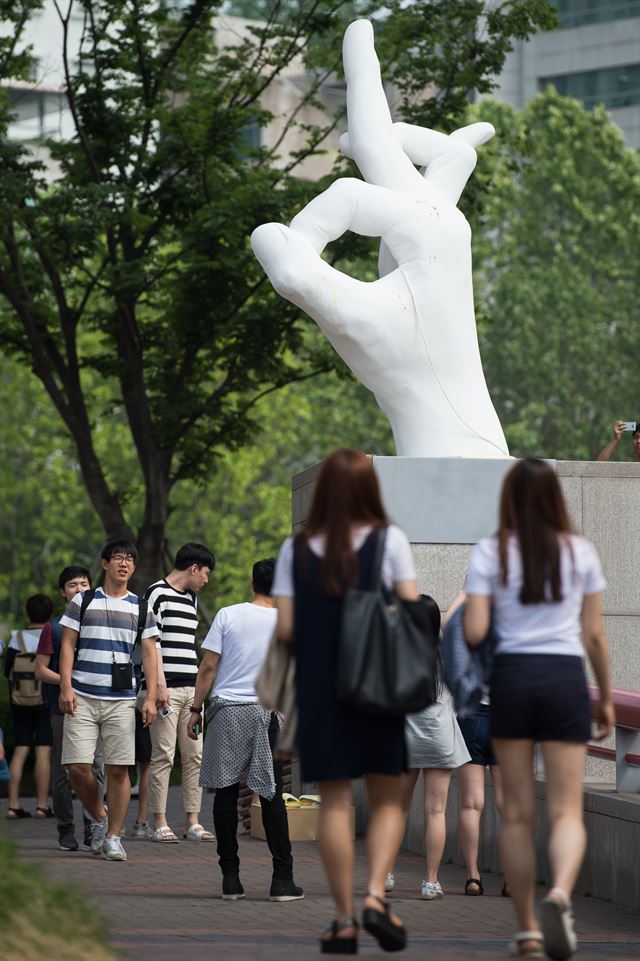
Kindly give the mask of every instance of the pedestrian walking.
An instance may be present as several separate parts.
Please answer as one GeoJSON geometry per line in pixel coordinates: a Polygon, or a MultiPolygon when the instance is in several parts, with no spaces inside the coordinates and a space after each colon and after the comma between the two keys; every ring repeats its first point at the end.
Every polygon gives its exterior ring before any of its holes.
{"type": "MultiPolygon", "coordinates": [[[[202,735],[190,739],[187,730],[194,698],[198,666],[196,643],[197,617],[197,594],[206,584],[215,567],[215,556],[206,546],[188,542],[177,551],[173,571],[149,587],[145,595],[157,622],[160,639],[158,678],[158,696],[165,706],[157,723],[150,728],[151,752],[149,787],[149,809],[153,817],[152,841],[175,844],[179,839],[166,820],[167,793],[177,745],[180,749],[182,789],[182,805],[185,816],[183,839],[199,842],[213,842],[215,836],[199,823],[202,795],[199,779],[202,756],[202,735]]],[[[144,679],[137,703],[142,706],[146,696],[144,679]]]]}
{"type": "Polygon", "coordinates": [[[275,558],[268,558],[255,563],[252,570],[253,601],[223,608],[218,612],[202,645],[203,658],[199,669],[188,732],[193,739],[198,735],[205,697],[214,685],[206,715],[206,732],[200,781],[202,786],[216,789],[213,812],[222,882],[222,899],[237,900],[244,897],[244,889],[240,880],[237,833],[240,780],[245,777],[248,786],[259,795],[266,838],[272,856],[273,872],[270,893],[270,901],[283,902],[302,899],[305,893],[293,880],[293,862],[286,809],[282,795],[282,763],[274,760],[273,752],[280,725],[277,714],[262,708],[258,701],[255,684],[276,625],[277,615],[271,595],[275,558]]]}
{"type": "MultiPolygon", "coordinates": [[[[62,765],[62,750],[64,715],[59,707],[60,683],[59,658],[63,629],[60,623],[62,615],[57,615],[42,628],[37,647],[35,665],[35,675],[42,685],[43,699],[49,711],[52,734],[52,801],[54,814],[57,820],[58,846],[62,851],[77,851],[80,846],[75,835],[73,796],[67,768],[62,765]]],[[[81,593],[91,588],[91,579],[89,571],[84,566],[73,565],[63,568],[58,578],[58,590],[67,605],[77,593],[81,593]]],[[[91,766],[102,796],[104,792],[104,774],[101,743],[99,744],[91,766]]],[[[83,847],[87,848],[90,844],[90,817],[85,810],[83,847]]]]}
{"type": "Polygon", "coordinates": [[[50,597],[44,594],[34,594],[25,604],[28,622],[27,628],[14,631],[10,638],[5,658],[4,672],[9,682],[10,709],[12,718],[14,747],[10,765],[9,802],[6,816],[8,820],[24,819],[33,815],[22,807],[20,800],[20,791],[25,762],[31,749],[35,750],[36,818],[54,817],[49,804],[49,791],[51,776],[51,756],[52,734],[48,708],[43,699],[41,686],[35,675],[35,657],[41,630],[53,613],[53,603],[50,597]]]}
{"type": "MultiPolygon", "coordinates": [[[[442,899],[444,894],[438,875],[446,841],[446,808],[452,771],[461,768],[470,758],[454,712],[452,698],[442,679],[441,657],[439,659],[436,701],[420,712],[406,716],[405,728],[408,756],[408,772],[405,776],[404,806],[405,818],[409,813],[416,787],[421,771],[423,776],[426,868],[420,887],[420,897],[427,902],[442,899]]],[[[441,618],[438,606],[433,598],[426,596],[435,637],[439,635],[441,618]]],[[[385,885],[386,894],[395,889],[396,879],[393,872],[388,874],[385,885]]]]}
{"type": "MultiPolygon", "coordinates": [[[[489,733],[489,686],[483,690],[479,703],[471,715],[458,718],[458,724],[471,759],[457,770],[459,801],[458,826],[458,840],[466,868],[467,875],[464,892],[468,896],[482,896],[484,892],[479,864],[480,823],[485,804],[485,772],[488,767],[492,781],[495,806],[500,815],[502,808],[502,784],[489,733]]],[[[443,627],[454,613],[466,600],[467,595],[464,587],[450,605],[443,620],[443,627]]],[[[505,897],[509,896],[507,885],[503,883],[501,894],[505,897]]]]}
{"type": "Polygon", "coordinates": [[[127,855],[120,838],[130,797],[129,767],[135,762],[135,680],[131,657],[134,646],[141,643],[142,659],[147,685],[147,697],[142,710],[144,725],[152,724],[156,716],[157,626],[152,613],[139,599],[127,589],[139,556],[136,547],[124,539],[107,542],[101,553],[101,564],[104,571],[104,586],[95,590],[77,594],[70,601],[60,622],[63,628],[60,656],[60,708],[65,715],[63,737],[62,764],[68,765],[71,783],[78,797],[91,815],[91,852],[110,861],[125,861],[127,855]],[[108,816],[100,796],[99,785],[91,769],[98,737],[102,738],[108,786],[108,816]]]}
{"type": "Polygon", "coordinates": [[[543,958],[542,946],[549,957],[562,961],[576,952],[570,897],[585,853],[586,837],[583,819],[583,779],[587,742],[591,736],[590,709],[584,666],[584,651],[588,656],[600,691],[596,737],[601,740],[610,733],[614,719],[610,688],[608,653],[602,615],[602,600],[605,582],[597,552],[589,541],[572,533],[560,486],[554,471],[542,460],[527,458],[513,465],[502,487],[497,535],[479,541],[471,555],[467,580],[468,598],[464,621],[467,640],[472,645],[481,643],[489,628],[492,607],[497,643],[490,686],[489,726],[502,778],[504,795],[500,847],[502,863],[519,923],[512,950],[521,957],[543,958]],[[542,905],[542,933],[534,909],[535,860],[532,836],[535,808],[533,765],[535,744],[540,743],[544,764],[550,834],[548,851],[552,886],[542,905]]]}
{"type": "Polygon", "coordinates": [[[382,581],[402,599],[418,600],[414,561],[406,535],[387,519],[371,459],[359,451],[340,449],[331,454],[320,471],[304,532],[282,544],[273,589],[278,611],[277,637],[284,643],[295,643],[299,721],[298,738],[303,781],[318,781],[321,800],[319,816],[319,843],[323,864],[335,904],[336,918],[321,938],[322,953],[356,953],[358,930],[353,908],[353,848],[350,819],[351,779],[365,776],[369,807],[367,835],[368,889],[364,899],[363,923],[386,950],[398,950],[406,945],[406,930],[384,897],[386,875],[397,854],[404,833],[403,778],[407,765],[403,717],[372,716],[337,701],[338,640],[345,592],[350,586],[369,587],[378,536],[387,526],[382,566],[382,581]]]}

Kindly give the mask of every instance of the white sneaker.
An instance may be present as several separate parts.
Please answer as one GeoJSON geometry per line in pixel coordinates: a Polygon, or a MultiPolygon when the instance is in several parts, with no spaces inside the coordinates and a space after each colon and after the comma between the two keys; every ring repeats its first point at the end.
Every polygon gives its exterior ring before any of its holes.
{"type": "Polygon", "coordinates": [[[389,893],[393,892],[395,887],[396,881],[395,875],[391,874],[387,875],[385,882],[385,888],[384,886],[385,893],[389,893]]]}
{"type": "Polygon", "coordinates": [[[107,817],[98,821],[91,821],[89,826],[90,838],[90,848],[93,855],[98,856],[101,854],[106,834],[107,824],[107,817]]]}
{"type": "Polygon", "coordinates": [[[114,861],[127,861],[127,855],[119,836],[110,836],[105,838],[103,845],[102,854],[103,859],[114,861]]]}
{"type": "Polygon", "coordinates": [[[441,899],[444,897],[444,893],[440,883],[438,882],[428,882],[424,880],[421,883],[421,898],[428,901],[432,900],[441,899]]]}

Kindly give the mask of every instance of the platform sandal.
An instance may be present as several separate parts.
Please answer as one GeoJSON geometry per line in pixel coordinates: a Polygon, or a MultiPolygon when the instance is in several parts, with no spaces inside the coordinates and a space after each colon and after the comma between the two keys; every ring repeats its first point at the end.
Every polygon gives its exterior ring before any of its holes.
{"type": "Polygon", "coordinates": [[[468,896],[480,896],[484,894],[483,886],[479,878],[468,878],[465,884],[464,894],[468,896]],[[469,887],[473,885],[475,889],[469,887]]]}
{"type": "Polygon", "coordinates": [[[510,956],[529,959],[544,959],[545,955],[542,948],[543,940],[542,932],[538,930],[524,930],[516,933],[509,947],[510,956]],[[535,947],[524,948],[525,942],[535,942],[535,947]]]}
{"type": "Polygon", "coordinates": [[[374,899],[384,908],[382,912],[372,908],[364,908],[362,915],[362,925],[378,942],[384,951],[398,951],[404,949],[407,943],[407,933],[403,924],[398,925],[392,922],[390,915],[390,902],[368,891],[366,896],[374,899]]]}
{"type": "Polygon", "coordinates": [[[357,954],[358,950],[358,939],[357,937],[358,925],[355,919],[351,918],[335,919],[320,940],[320,949],[321,953],[337,954],[357,954]],[[351,927],[356,929],[356,935],[351,937],[339,937],[339,932],[351,927]]]}

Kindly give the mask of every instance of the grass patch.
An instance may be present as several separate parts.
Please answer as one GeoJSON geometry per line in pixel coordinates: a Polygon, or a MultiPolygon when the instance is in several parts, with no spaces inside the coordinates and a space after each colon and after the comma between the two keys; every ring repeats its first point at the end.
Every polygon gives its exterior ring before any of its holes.
{"type": "Polygon", "coordinates": [[[116,961],[118,954],[109,946],[106,925],[76,887],[48,880],[38,865],[26,864],[19,861],[15,846],[0,836],[0,913],[1,953],[3,961],[43,961],[63,958],[67,961],[116,961]]]}

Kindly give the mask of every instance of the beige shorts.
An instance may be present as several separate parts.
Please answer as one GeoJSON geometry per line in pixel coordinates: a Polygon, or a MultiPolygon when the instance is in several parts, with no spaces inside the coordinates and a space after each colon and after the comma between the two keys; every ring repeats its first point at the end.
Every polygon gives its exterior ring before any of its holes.
{"type": "Polygon", "coordinates": [[[105,765],[132,766],[135,762],[135,699],[111,700],[85,697],[77,694],[77,706],[75,715],[65,715],[64,720],[62,755],[62,764],[92,764],[95,753],[98,737],[102,737],[105,765]]]}

